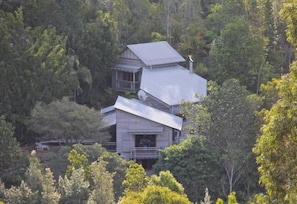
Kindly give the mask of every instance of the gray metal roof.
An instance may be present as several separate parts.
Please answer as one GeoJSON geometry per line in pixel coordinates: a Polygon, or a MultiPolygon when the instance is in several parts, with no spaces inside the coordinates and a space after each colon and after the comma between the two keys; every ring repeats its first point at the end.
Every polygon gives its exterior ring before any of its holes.
{"type": "Polygon", "coordinates": [[[115,110],[113,105],[111,106],[109,106],[101,109],[100,111],[102,114],[106,114],[107,113],[115,110]]]}
{"type": "Polygon", "coordinates": [[[206,97],[207,91],[207,81],[203,78],[178,65],[174,66],[166,67],[155,69],[149,69],[143,68],[141,83],[140,88],[149,94],[159,99],[167,104],[171,106],[180,104],[183,100],[193,102],[198,102],[200,99],[196,97],[196,93],[206,97]]]}
{"type": "Polygon", "coordinates": [[[105,123],[101,129],[104,129],[111,126],[116,124],[116,115],[114,106],[108,106],[110,107],[102,108],[100,112],[103,114],[103,119],[105,122],[105,123]]]}
{"type": "Polygon", "coordinates": [[[115,64],[117,65],[114,67],[114,69],[123,71],[128,72],[134,72],[134,73],[138,72],[141,68],[142,67],[130,65],[119,64],[115,64]]]}
{"type": "Polygon", "coordinates": [[[116,63],[114,68],[113,69],[125,71],[130,72],[136,72],[140,70],[144,65],[143,63],[138,60],[124,59],[119,59],[116,63]]]}
{"type": "Polygon", "coordinates": [[[165,41],[159,41],[161,42],[144,43],[128,45],[127,46],[130,50],[146,64],[146,66],[155,65],[166,64],[184,62],[185,60],[182,56],[165,41]]]}
{"type": "Polygon", "coordinates": [[[167,113],[151,107],[143,104],[142,103],[137,101],[138,100],[132,100],[124,98],[125,97],[118,96],[117,100],[114,106],[115,108],[120,110],[149,120],[175,129],[180,130],[182,129],[183,119],[179,117],[172,114],[167,113]]]}

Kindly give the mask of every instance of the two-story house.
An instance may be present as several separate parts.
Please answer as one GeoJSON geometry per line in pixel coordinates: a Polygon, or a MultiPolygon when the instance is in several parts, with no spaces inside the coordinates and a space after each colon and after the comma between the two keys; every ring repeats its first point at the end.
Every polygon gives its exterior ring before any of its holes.
{"type": "Polygon", "coordinates": [[[177,142],[186,136],[182,130],[184,121],[179,115],[181,101],[189,101],[195,103],[199,102],[200,98],[196,95],[206,96],[207,88],[207,81],[193,72],[190,60],[188,70],[179,64],[187,61],[165,41],[160,42],[145,43],[129,45],[121,52],[118,60],[113,69],[113,88],[117,91],[129,92],[135,94],[137,99],[129,99],[119,96],[113,106],[101,110],[108,122],[107,126],[115,132],[114,138],[116,145],[116,151],[127,160],[134,159],[140,161],[147,169],[159,156],[159,149],[165,148],[177,142]]]}

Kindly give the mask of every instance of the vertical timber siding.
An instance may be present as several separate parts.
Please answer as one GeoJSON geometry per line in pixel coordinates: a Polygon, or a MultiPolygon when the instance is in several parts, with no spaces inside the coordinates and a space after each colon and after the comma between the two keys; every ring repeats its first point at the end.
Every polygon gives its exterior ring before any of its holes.
{"type": "Polygon", "coordinates": [[[143,130],[144,133],[150,134],[149,130],[152,130],[151,134],[156,134],[156,146],[158,149],[162,149],[171,145],[172,145],[172,128],[168,127],[146,119],[130,114],[120,110],[116,110],[116,116],[117,126],[116,130],[117,140],[117,152],[123,156],[126,160],[130,160],[132,150],[135,146],[135,134],[141,134],[143,130]],[[133,133],[136,129],[138,133],[133,133]],[[156,133],[155,130],[161,130],[156,133]]]}

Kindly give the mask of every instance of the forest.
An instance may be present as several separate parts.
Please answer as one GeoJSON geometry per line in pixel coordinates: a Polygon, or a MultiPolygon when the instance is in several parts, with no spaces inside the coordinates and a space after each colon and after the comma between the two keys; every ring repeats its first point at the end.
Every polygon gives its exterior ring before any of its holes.
{"type": "Polygon", "coordinates": [[[0,0],[0,191],[0,203],[24,204],[29,203],[78,204],[107,203],[201,203],[205,204],[240,203],[258,204],[271,203],[297,203],[297,105],[297,63],[295,57],[297,41],[297,0],[0,0]],[[152,175],[147,175],[142,166],[133,161],[126,162],[118,154],[109,152],[99,144],[85,146],[80,144],[70,145],[72,141],[78,141],[83,134],[85,138],[99,137],[105,140],[110,136],[96,130],[103,122],[98,110],[111,104],[119,94],[132,96],[127,93],[117,93],[111,87],[111,70],[120,52],[129,44],[166,41],[185,58],[190,55],[195,60],[194,72],[208,80],[208,94],[200,104],[183,103],[182,113],[189,123],[187,128],[191,133],[185,141],[161,150],[161,157],[154,166],[152,175]],[[41,161],[36,151],[31,151],[36,141],[52,138],[60,134],[69,144],[50,153],[41,161]]]}

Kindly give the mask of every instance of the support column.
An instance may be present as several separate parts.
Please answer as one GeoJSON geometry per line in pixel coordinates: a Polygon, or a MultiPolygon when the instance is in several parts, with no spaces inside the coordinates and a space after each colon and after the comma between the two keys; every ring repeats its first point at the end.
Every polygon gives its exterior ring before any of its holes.
{"type": "Polygon", "coordinates": [[[135,82],[136,84],[135,77],[135,73],[133,71],[133,79],[132,90],[135,91],[135,82]]]}

